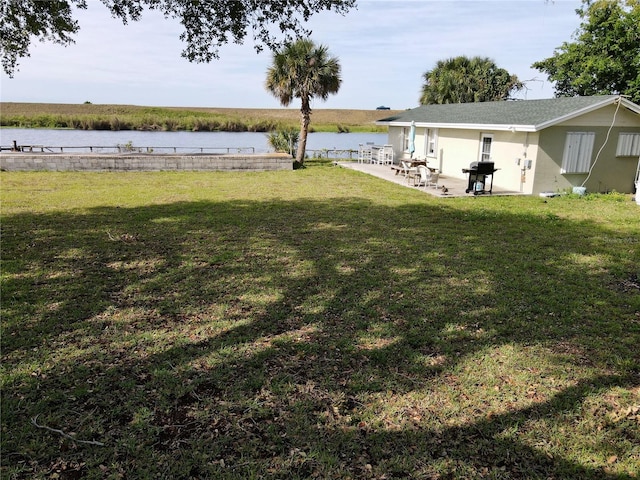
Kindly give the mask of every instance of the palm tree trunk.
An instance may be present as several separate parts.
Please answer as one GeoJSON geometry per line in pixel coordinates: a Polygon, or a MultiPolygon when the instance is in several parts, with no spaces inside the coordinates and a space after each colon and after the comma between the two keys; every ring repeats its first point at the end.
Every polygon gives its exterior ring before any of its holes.
{"type": "Polygon", "coordinates": [[[302,98],[301,113],[301,124],[298,147],[296,158],[296,162],[303,166],[304,163],[305,154],[306,148],[307,138],[311,112],[310,104],[308,96],[302,98]]]}

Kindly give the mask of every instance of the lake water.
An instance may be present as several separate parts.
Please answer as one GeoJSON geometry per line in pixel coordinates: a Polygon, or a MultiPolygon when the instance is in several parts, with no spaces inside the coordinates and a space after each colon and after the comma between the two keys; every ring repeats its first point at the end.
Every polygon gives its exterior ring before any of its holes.
{"type": "MultiPolygon", "coordinates": [[[[252,150],[256,153],[263,153],[272,151],[268,144],[266,133],[246,132],[189,132],[109,131],[81,130],[0,128],[0,146],[9,148],[15,140],[18,146],[33,145],[49,147],[67,148],[66,152],[78,152],[89,151],[89,147],[103,147],[103,151],[114,151],[118,145],[128,145],[145,150],[149,148],[160,153],[174,150],[180,153],[197,153],[203,151],[210,153],[220,153],[252,150]]],[[[389,143],[387,133],[310,133],[307,142],[307,153],[312,156],[315,151],[334,150],[338,151],[357,150],[359,144],[370,142],[377,144],[389,143]]]]}

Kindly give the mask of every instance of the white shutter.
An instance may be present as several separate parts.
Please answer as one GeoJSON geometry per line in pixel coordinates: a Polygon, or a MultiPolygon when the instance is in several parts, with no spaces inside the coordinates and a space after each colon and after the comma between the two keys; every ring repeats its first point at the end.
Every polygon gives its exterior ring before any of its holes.
{"type": "Polygon", "coordinates": [[[619,135],[616,153],[616,157],[627,156],[640,156],[640,133],[620,133],[619,135]]]}
{"type": "Polygon", "coordinates": [[[568,132],[566,139],[562,163],[562,173],[588,173],[591,165],[591,161],[595,136],[595,132],[568,132]]]}

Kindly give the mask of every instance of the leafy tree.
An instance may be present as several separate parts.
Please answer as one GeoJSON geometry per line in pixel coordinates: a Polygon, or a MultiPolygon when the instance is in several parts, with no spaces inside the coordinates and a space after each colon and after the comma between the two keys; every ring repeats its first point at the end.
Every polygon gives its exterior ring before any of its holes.
{"type": "Polygon", "coordinates": [[[515,75],[511,75],[507,70],[500,68],[489,58],[461,56],[439,61],[433,69],[424,73],[424,83],[419,101],[421,105],[430,104],[467,103],[503,100],[508,100],[513,92],[522,89],[523,85],[515,75]]]}
{"type": "MultiPolygon", "coordinates": [[[[344,15],[354,6],[356,0],[173,0],[101,0],[115,18],[119,18],[124,23],[140,20],[145,9],[161,11],[166,18],[178,19],[185,30],[179,37],[187,45],[181,55],[192,62],[208,62],[219,57],[219,47],[230,42],[242,44],[248,32],[252,32],[256,50],[261,51],[265,46],[274,51],[285,43],[310,34],[302,25],[314,14],[328,9],[344,15]],[[283,37],[279,41],[274,31],[280,31],[283,37]]],[[[20,58],[29,57],[29,47],[35,39],[66,45],[73,43],[73,35],[79,31],[80,26],[73,16],[73,8],[86,9],[90,3],[85,0],[3,0],[0,4],[0,49],[3,69],[7,75],[13,76],[20,58]]]]}
{"type": "Polygon", "coordinates": [[[547,74],[550,80],[555,82],[555,96],[582,96],[602,94],[622,94],[630,96],[632,101],[640,104],[640,2],[636,0],[583,0],[583,6],[575,11],[583,21],[574,34],[575,42],[566,42],[556,49],[553,56],[535,63],[531,66],[547,74]]]}
{"type": "Polygon", "coordinates": [[[301,39],[286,45],[280,50],[273,54],[273,64],[267,69],[266,89],[278,99],[282,106],[288,106],[294,98],[299,98],[301,102],[301,125],[296,160],[301,166],[304,161],[307,138],[311,114],[311,99],[315,97],[326,100],[330,94],[337,93],[341,84],[341,69],[338,59],[330,56],[327,47],[322,45],[316,46],[314,42],[308,39],[301,39]]]}

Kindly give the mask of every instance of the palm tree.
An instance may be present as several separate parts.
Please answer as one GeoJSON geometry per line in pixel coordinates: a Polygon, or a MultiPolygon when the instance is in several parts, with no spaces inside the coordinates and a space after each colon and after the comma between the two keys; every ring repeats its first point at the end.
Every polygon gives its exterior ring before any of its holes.
{"type": "Polygon", "coordinates": [[[504,69],[500,68],[489,58],[477,57],[470,58],[462,56],[438,61],[436,67],[422,75],[425,81],[420,99],[420,104],[439,104],[479,102],[503,100],[509,99],[512,93],[523,88],[523,84],[514,76],[504,69]]]}
{"type": "Polygon", "coordinates": [[[301,102],[301,125],[296,160],[301,165],[303,165],[311,113],[311,99],[315,97],[326,100],[330,94],[337,93],[341,84],[340,67],[338,59],[330,56],[327,47],[321,45],[317,46],[309,39],[301,39],[286,45],[280,50],[273,54],[273,63],[267,71],[266,89],[278,99],[282,106],[288,106],[294,98],[299,98],[301,102]]]}

